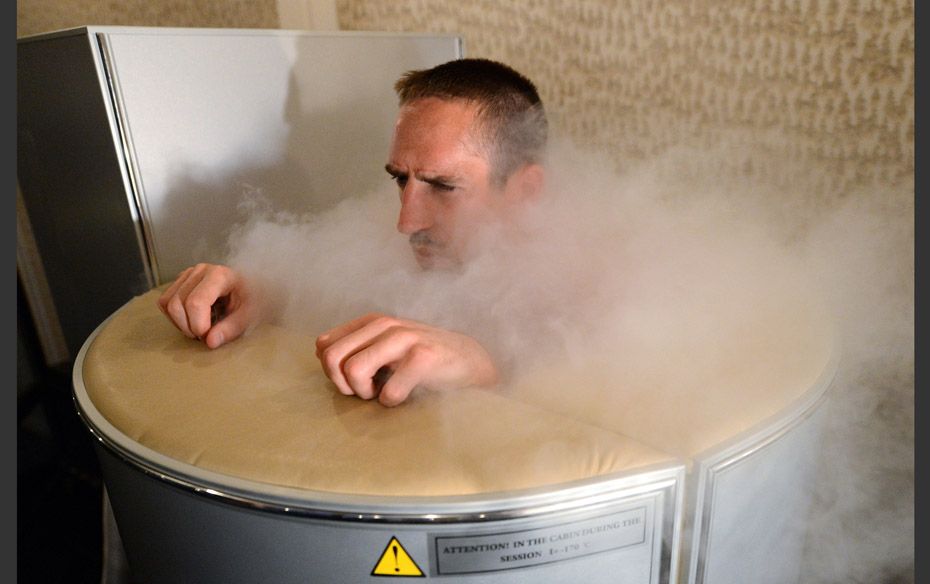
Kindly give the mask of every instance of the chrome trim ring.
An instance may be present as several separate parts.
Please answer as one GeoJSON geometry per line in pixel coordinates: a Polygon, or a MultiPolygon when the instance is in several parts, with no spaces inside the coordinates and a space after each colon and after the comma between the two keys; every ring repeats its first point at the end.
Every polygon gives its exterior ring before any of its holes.
{"type": "Polygon", "coordinates": [[[79,416],[101,446],[138,471],[163,483],[209,499],[259,511],[317,519],[379,523],[429,524],[496,521],[539,516],[610,503],[669,488],[677,500],[685,465],[677,461],[624,472],[530,489],[474,495],[431,497],[388,497],[368,495],[349,495],[287,487],[242,479],[206,470],[165,456],[134,441],[108,422],[93,406],[83,381],[83,363],[90,345],[110,320],[111,316],[88,337],[76,358],[72,376],[73,397],[79,416]]]}

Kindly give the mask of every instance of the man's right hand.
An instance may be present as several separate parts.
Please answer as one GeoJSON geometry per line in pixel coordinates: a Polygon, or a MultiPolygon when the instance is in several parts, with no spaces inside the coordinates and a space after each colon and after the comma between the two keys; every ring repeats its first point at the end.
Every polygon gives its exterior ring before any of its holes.
{"type": "Polygon", "coordinates": [[[159,298],[157,302],[159,307],[179,330],[188,337],[203,340],[209,348],[214,349],[239,337],[257,318],[257,306],[242,276],[227,266],[202,263],[184,270],[159,298]],[[214,305],[222,308],[216,316],[214,305]]]}

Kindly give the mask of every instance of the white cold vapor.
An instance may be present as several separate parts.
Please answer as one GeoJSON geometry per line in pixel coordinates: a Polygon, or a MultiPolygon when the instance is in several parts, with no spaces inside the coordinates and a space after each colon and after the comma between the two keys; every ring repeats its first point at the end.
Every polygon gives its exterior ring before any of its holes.
{"type": "Polygon", "coordinates": [[[393,229],[399,203],[391,189],[350,198],[327,212],[301,217],[256,208],[249,222],[235,233],[228,263],[264,284],[273,297],[280,324],[316,334],[367,312],[382,312],[468,333],[488,345],[495,355],[519,368],[531,367],[536,359],[584,360],[586,354],[631,343],[692,342],[706,346],[727,333],[724,327],[745,325],[765,300],[781,293],[786,285],[796,286],[799,280],[784,278],[795,261],[746,223],[727,223],[731,219],[714,207],[699,209],[668,200],[667,194],[641,176],[617,177],[590,159],[565,146],[550,164],[547,191],[505,230],[492,225],[473,233],[469,261],[458,269],[423,271],[416,264],[404,237],[393,229]]]}
{"type": "Polygon", "coordinates": [[[841,335],[843,360],[834,383],[835,391],[827,403],[827,420],[820,460],[822,478],[814,492],[815,501],[807,547],[808,580],[812,584],[855,582],[901,583],[914,581],[914,312],[913,200],[910,187],[853,193],[811,230],[805,244],[806,261],[820,276],[841,335]]]}
{"type": "MultiPolygon", "coordinates": [[[[712,151],[682,148],[616,173],[607,160],[559,143],[550,149],[545,193],[506,230],[492,226],[475,233],[469,261],[459,269],[424,271],[416,264],[405,237],[394,230],[400,202],[393,187],[348,199],[328,211],[303,217],[277,214],[258,205],[232,238],[228,263],[259,283],[280,324],[314,335],[368,312],[382,312],[463,332],[477,338],[507,369],[514,386],[543,372],[562,371],[557,394],[546,401],[570,412],[628,411],[630,428],[648,435],[648,424],[662,415],[663,401],[682,398],[726,374],[735,349],[764,372],[765,351],[792,345],[790,336],[771,345],[767,338],[795,330],[834,338],[841,360],[828,405],[831,418],[820,463],[825,471],[814,495],[815,514],[808,536],[804,583],[879,582],[913,567],[913,226],[911,185],[826,197],[795,163],[771,159],[741,145],[712,151]],[[751,172],[752,164],[784,164],[785,185],[768,185],[751,172]],[[609,382],[618,376],[638,380],[644,390],[625,392],[609,382]],[[870,521],[870,530],[846,526],[858,519],[870,521]],[[798,321],[781,330],[786,311],[798,321]]],[[[707,397],[686,413],[689,417],[726,416],[730,404],[707,397]]],[[[675,434],[680,425],[669,419],[664,438],[670,445],[694,447],[675,434]]]]}

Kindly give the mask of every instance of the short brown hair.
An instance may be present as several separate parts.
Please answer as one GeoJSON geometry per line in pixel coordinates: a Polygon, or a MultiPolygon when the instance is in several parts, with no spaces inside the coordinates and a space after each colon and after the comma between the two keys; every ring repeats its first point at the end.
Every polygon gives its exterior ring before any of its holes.
{"type": "Polygon", "coordinates": [[[444,63],[430,69],[409,71],[396,82],[395,87],[401,106],[419,99],[431,97],[449,100],[461,99],[478,104],[479,135],[487,149],[492,165],[492,180],[502,185],[514,171],[526,164],[541,162],[547,137],[548,126],[544,109],[535,86],[528,78],[502,63],[486,59],[459,59],[444,63]]]}

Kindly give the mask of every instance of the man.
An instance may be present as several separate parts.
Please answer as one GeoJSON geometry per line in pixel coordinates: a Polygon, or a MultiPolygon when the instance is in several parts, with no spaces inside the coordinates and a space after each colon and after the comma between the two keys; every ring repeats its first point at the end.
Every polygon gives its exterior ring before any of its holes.
{"type": "MultiPolygon", "coordinates": [[[[500,63],[482,59],[455,60],[427,70],[407,72],[394,86],[401,102],[386,169],[398,186],[401,206],[396,229],[409,238],[414,257],[423,269],[456,269],[468,261],[470,237],[478,227],[493,224],[507,225],[520,208],[539,194],[543,184],[542,158],[548,129],[543,107],[534,85],[522,75],[500,63]]],[[[485,347],[468,335],[393,316],[369,313],[321,334],[316,340],[316,352],[324,371],[341,392],[393,406],[404,401],[415,387],[435,388],[490,387],[498,383],[501,373],[485,347]]],[[[260,300],[242,276],[226,266],[200,264],[184,271],[157,301],[161,309],[186,336],[203,340],[211,350],[237,338],[259,318],[260,300]],[[210,318],[221,305],[223,318],[210,318]]]]}

